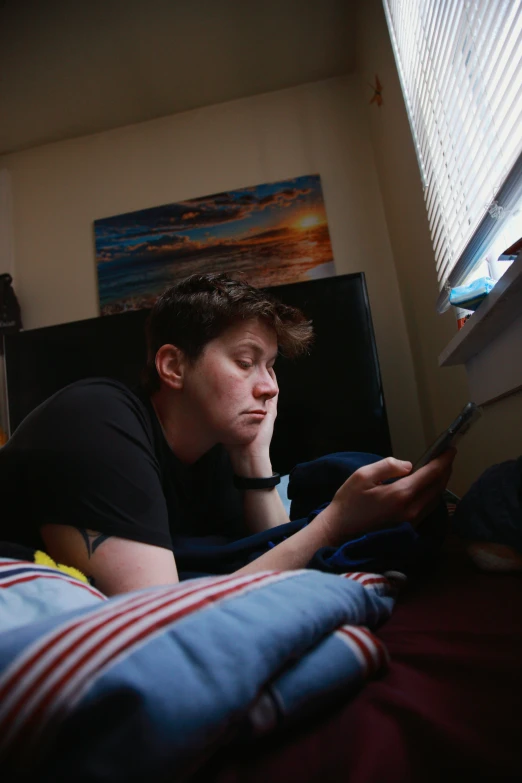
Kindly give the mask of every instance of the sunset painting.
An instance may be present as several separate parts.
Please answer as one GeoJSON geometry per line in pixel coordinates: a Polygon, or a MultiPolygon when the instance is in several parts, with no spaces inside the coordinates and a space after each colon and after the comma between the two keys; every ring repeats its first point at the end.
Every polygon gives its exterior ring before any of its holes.
{"type": "Polygon", "coordinates": [[[150,307],[161,292],[178,279],[197,272],[227,272],[260,287],[296,282],[335,275],[335,270],[320,179],[316,174],[276,183],[256,186],[147,209],[94,221],[100,307],[101,315],[150,307]]]}

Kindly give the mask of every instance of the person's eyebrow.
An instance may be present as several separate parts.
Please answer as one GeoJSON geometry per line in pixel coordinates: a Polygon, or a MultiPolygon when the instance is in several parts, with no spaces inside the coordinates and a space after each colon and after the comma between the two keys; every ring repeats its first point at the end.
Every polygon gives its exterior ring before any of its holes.
{"type": "MultiPolygon", "coordinates": [[[[243,338],[239,343],[237,347],[240,349],[246,347],[252,348],[257,355],[262,355],[264,352],[262,347],[254,340],[250,338],[243,338]]],[[[275,361],[280,351],[276,351],[276,353],[271,356],[269,360],[271,361],[275,361]]]]}

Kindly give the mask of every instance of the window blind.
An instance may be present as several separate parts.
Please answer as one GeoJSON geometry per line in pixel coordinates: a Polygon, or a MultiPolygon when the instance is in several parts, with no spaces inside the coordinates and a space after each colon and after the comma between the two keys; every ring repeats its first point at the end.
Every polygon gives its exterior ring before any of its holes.
{"type": "Polygon", "coordinates": [[[522,196],[522,0],[383,0],[384,7],[421,172],[441,294],[437,304],[440,311],[447,308],[447,287],[460,284],[492,242],[503,223],[517,207],[522,196]]]}

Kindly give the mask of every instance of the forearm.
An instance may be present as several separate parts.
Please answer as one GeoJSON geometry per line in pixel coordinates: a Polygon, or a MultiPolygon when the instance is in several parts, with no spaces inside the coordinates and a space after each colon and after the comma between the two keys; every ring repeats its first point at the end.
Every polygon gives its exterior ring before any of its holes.
{"type": "Polygon", "coordinates": [[[289,518],[282,501],[275,487],[271,489],[261,490],[245,490],[243,502],[244,517],[247,527],[254,533],[262,531],[289,522],[289,518]]]}
{"type": "Polygon", "coordinates": [[[241,569],[236,573],[253,573],[266,570],[293,570],[305,567],[319,548],[336,545],[337,536],[333,522],[328,513],[328,509],[326,509],[304,528],[241,569]]]}

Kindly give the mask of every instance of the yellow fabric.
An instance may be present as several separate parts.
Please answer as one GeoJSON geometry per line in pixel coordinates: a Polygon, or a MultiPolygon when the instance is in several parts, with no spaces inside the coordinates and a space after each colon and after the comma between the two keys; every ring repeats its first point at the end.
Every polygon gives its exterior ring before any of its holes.
{"type": "Polygon", "coordinates": [[[88,583],[87,577],[78,569],[61,564],[56,563],[48,554],[40,550],[35,550],[34,560],[35,564],[48,566],[61,571],[83,582],[88,583]]]}

